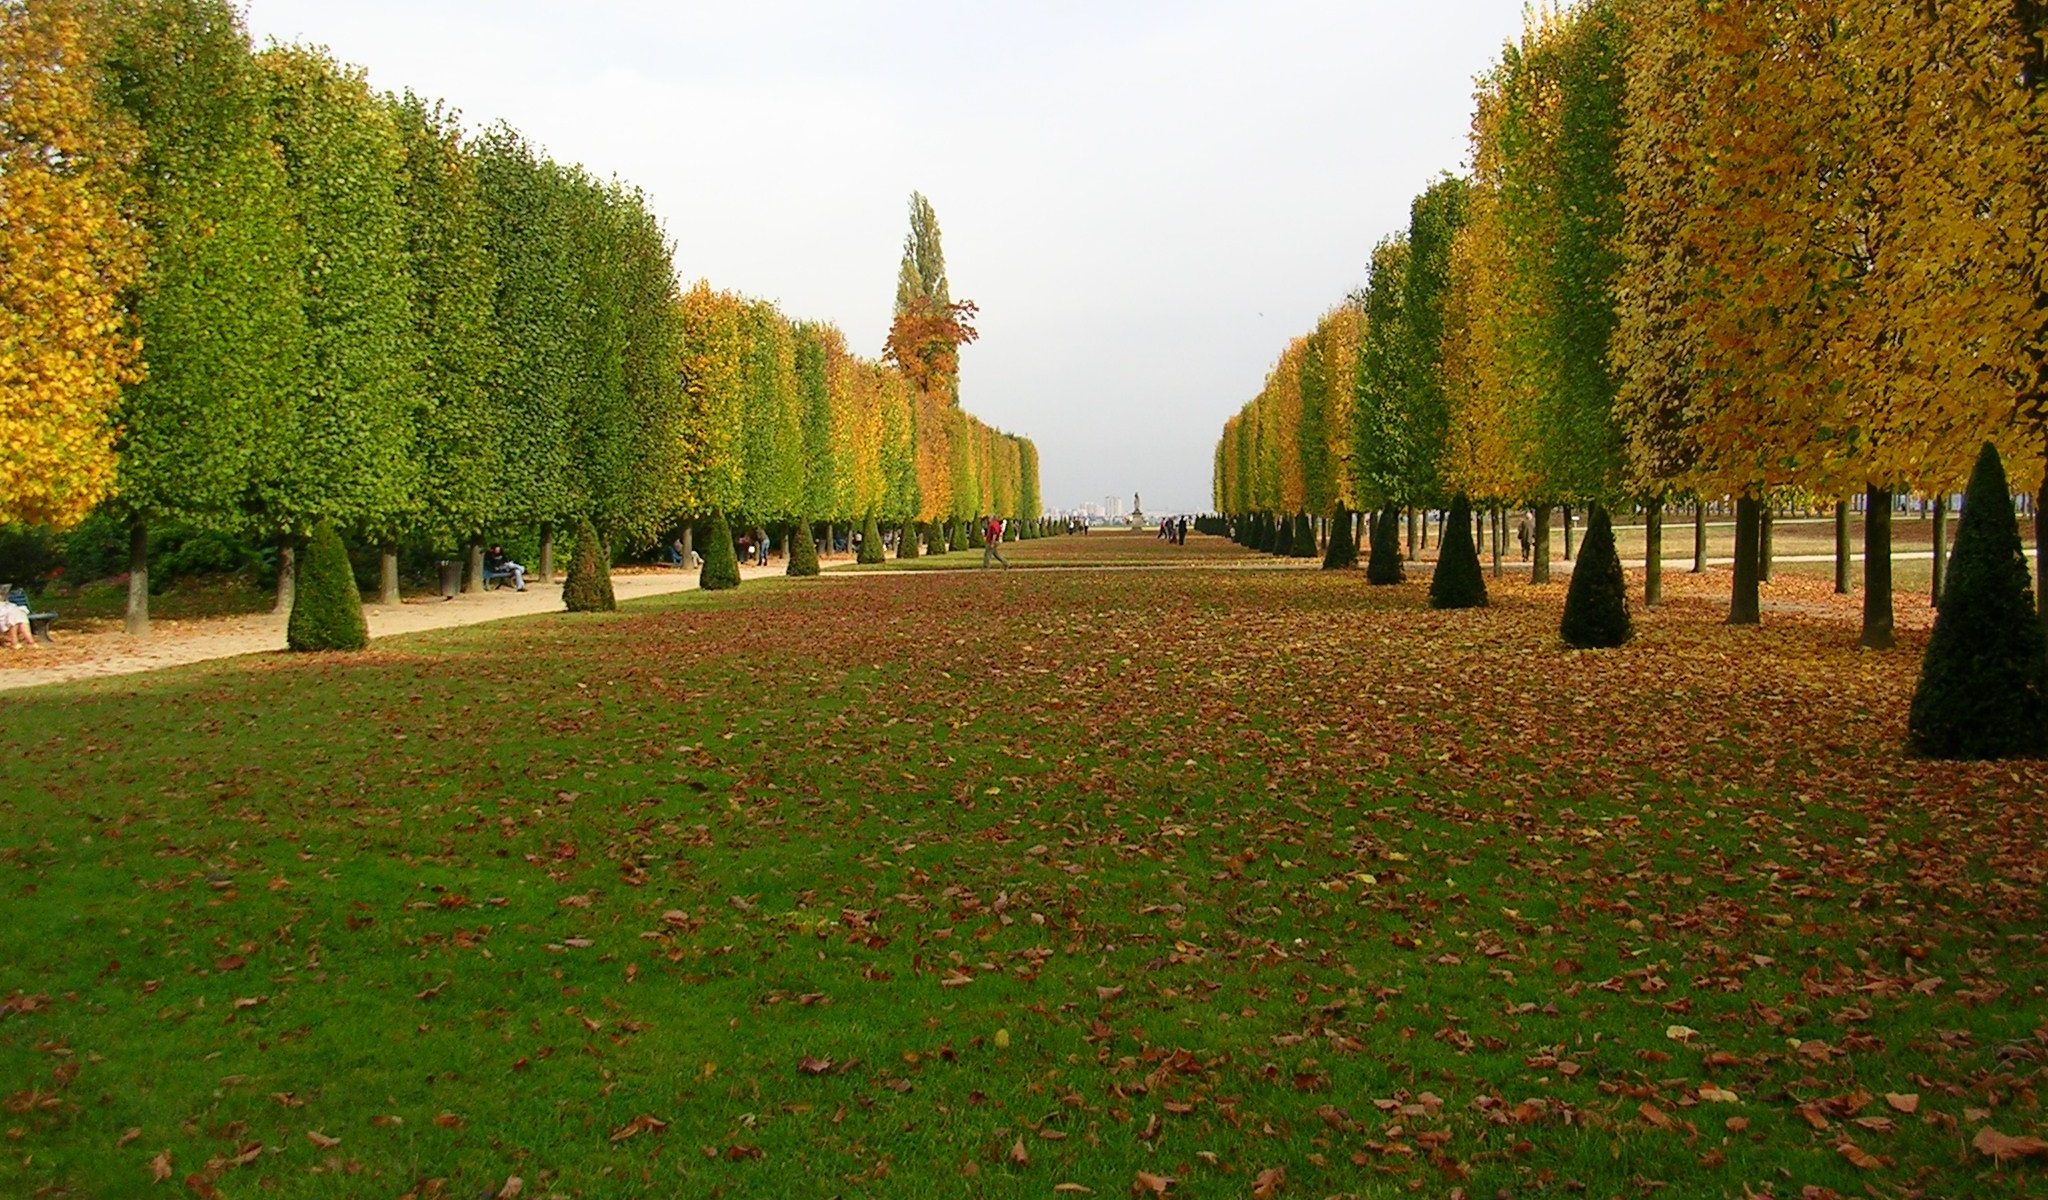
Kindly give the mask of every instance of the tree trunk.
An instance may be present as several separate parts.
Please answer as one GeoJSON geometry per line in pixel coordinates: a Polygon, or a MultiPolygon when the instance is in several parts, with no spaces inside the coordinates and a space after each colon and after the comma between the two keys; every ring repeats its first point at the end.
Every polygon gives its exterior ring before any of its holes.
{"type": "Polygon", "coordinates": [[[1531,585],[1550,583],[1550,529],[1551,505],[1539,504],[1534,507],[1534,527],[1532,545],[1531,585]]]}
{"type": "Polygon", "coordinates": [[[1766,503],[1762,505],[1759,520],[1759,552],[1758,573],[1760,581],[1768,583],[1772,580],[1774,554],[1773,549],[1774,515],[1771,504],[1766,503]]]}
{"type": "Polygon", "coordinates": [[[1645,510],[1645,529],[1646,543],[1644,589],[1645,607],[1657,607],[1661,602],[1662,548],[1663,506],[1662,499],[1653,499],[1647,502],[1645,510]]]}
{"type": "Polygon", "coordinates": [[[686,526],[682,533],[682,567],[688,569],[690,565],[694,551],[694,526],[686,526]]]}
{"type": "Polygon", "coordinates": [[[1417,558],[1419,533],[1418,524],[1418,511],[1410,506],[1406,511],[1406,543],[1408,560],[1413,561],[1417,558]]]}
{"type": "Polygon", "coordinates": [[[1760,598],[1759,594],[1761,545],[1761,502],[1752,497],[1742,495],[1736,499],[1736,521],[1734,578],[1728,625],[1751,625],[1760,623],[1760,598]]]}
{"type": "Polygon", "coordinates": [[[146,637],[149,633],[148,596],[148,544],[146,520],[139,516],[133,520],[130,530],[129,581],[126,615],[126,633],[136,637],[146,637]]]}
{"type": "Polygon", "coordinates": [[[296,583],[296,547],[290,538],[280,538],[279,546],[278,570],[274,613],[289,614],[294,604],[296,583]]]}
{"type": "Polygon", "coordinates": [[[1426,550],[1430,544],[1430,515],[1426,509],[1421,511],[1420,522],[1420,547],[1426,550]]]}
{"type": "Polygon", "coordinates": [[[1890,490],[1873,486],[1866,489],[1865,556],[1865,588],[1862,629],[1859,645],[1873,649],[1889,649],[1895,644],[1892,587],[1891,531],[1893,511],[1893,497],[1890,490]]]}
{"type": "Polygon", "coordinates": [[[1572,509],[1569,504],[1562,506],[1563,558],[1567,562],[1572,561],[1574,552],[1573,537],[1572,509]]]}
{"type": "Polygon", "coordinates": [[[540,527],[538,577],[541,582],[552,582],[554,574],[554,528],[552,522],[542,521],[540,527]]]}
{"type": "Polygon", "coordinates": [[[1835,576],[1834,589],[1836,594],[1848,595],[1851,590],[1851,557],[1849,506],[1846,500],[1838,500],[1835,506],[1834,519],[1835,561],[1835,576]]]}
{"type": "Polygon", "coordinates": [[[483,565],[484,547],[480,540],[473,540],[466,546],[464,580],[462,589],[464,593],[476,594],[483,592],[483,565]]]}
{"type": "Polygon", "coordinates": [[[1930,595],[1931,606],[1939,609],[1946,579],[1946,547],[1948,498],[1945,494],[1936,497],[1934,504],[1932,534],[1932,583],[1930,595]]]}
{"type": "Polygon", "coordinates": [[[1503,557],[1505,518],[1503,506],[1495,505],[1491,511],[1492,537],[1492,574],[1497,579],[1501,578],[1503,573],[1503,557]]]}
{"type": "Polygon", "coordinates": [[[401,602],[397,550],[393,547],[385,547],[380,554],[380,592],[379,603],[386,606],[399,606],[401,602]]]}
{"type": "Polygon", "coordinates": [[[1706,504],[1703,499],[1698,499],[1694,506],[1694,548],[1692,573],[1699,574],[1707,570],[1707,513],[1706,504]]]}

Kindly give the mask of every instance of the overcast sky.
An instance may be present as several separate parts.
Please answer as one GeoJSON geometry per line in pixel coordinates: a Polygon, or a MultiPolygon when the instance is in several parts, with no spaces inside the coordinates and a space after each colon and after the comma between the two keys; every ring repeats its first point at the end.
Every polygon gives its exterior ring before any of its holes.
{"type": "Polygon", "coordinates": [[[1213,448],[1223,420],[1256,391],[1284,345],[1361,282],[1372,243],[1405,224],[1408,201],[1438,173],[1463,167],[1473,79],[1520,28],[1523,0],[1373,0],[1237,3],[804,3],[750,0],[712,5],[651,0],[248,0],[255,39],[315,42],[368,69],[373,85],[446,99],[474,126],[504,119],[561,160],[641,186],[667,224],[681,277],[774,300],[792,317],[831,320],[863,354],[878,355],[886,332],[911,190],[925,191],[939,214],[953,295],[979,303],[981,340],[963,354],[963,404],[985,421],[1038,442],[1045,502],[1061,508],[1141,490],[1149,512],[1207,509],[1213,448]]]}

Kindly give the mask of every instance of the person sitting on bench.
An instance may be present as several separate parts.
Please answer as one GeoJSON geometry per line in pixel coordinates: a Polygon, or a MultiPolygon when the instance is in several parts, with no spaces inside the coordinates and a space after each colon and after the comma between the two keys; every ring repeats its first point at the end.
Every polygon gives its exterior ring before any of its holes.
{"type": "Polygon", "coordinates": [[[12,648],[28,647],[34,648],[35,644],[31,629],[30,614],[27,607],[0,598],[0,642],[12,648]]]}
{"type": "Polygon", "coordinates": [[[523,565],[509,559],[504,553],[501,546],[494,544],[485,552],[484,563],[486,574],[511,574],[516,590],[521,592],[525,590],[523,565]]]}

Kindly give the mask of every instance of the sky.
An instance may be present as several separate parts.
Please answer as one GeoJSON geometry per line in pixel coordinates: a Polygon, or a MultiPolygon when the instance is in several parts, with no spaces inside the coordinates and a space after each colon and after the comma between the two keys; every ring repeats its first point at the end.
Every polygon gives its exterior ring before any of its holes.
{"type": "Polygon", "coordinates": [[[1257,391],[1285,345],[1363,281],[1372,245],[1405,226],[1409,201],[1440,173],[1465,166],[1473,81],[1520,30],[1524,0],[945,3],[619,0],[247,0],[255,40],[315,43],[366,69],[373,86],[446,100],[472,128],[506,121],[555,158],[642,188],[673,239],[678,277],[775,301],[790,317],[834,322],[862,354],[879,355],[889,322],[911,191],[926,193],[938,213],[953,296],[978,303],[980,340],[963,352],[962,405],[989,423],[1037,442],[1044,502],[1059,509],[1140,493],[1148,513],[1207,510],[1214,448],[1223,421],[1257,391]]]}

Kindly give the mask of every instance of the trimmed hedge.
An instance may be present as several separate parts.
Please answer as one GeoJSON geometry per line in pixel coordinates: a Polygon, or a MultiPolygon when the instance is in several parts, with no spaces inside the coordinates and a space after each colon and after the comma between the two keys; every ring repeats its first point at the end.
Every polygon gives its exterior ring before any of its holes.
{"type": "Polygon", "coordinates": [[[1610,519],[1604,506],[1595,504],[1573,569],[1559,630],[1564,642],[1576,648],[1610,648],[1624,644],[1633,633],[1628,612],[1624,578],[1615,545],[1610,519]]]}
{"type": "Polygon", "coordinates": [[[726,590],[739,587],[741,581],[734,543],[730,527],[722,511],[715,511],[706,523],[699,540],[702,546],[703,564],[700,572],[699,587],[704,590],[726,590]]]}
{"type": "Polygon", "coordinates": [[[578,521],[575,531],[575,545],[563,591],[565,609],[575,612],[603,612],[616,610],[616,600],[609,572],[609,551],[588,519],[583,518],[578,521]]]}
{"type": "Polygon", "coordinates": [[[321,521],[299,559],[297,582],[287,626],[287,646],[294,651],[362,650],[369,641],[361,597],[343,542],[330,521],[321,521]]]}
{"type": "Polygon", "coordinates": [[[875,515],[871,512],[866,517],[862,533],[862,538],[857,560],[861,564],[873,565],[884,562],[886,557],[880,529],[875,515]]]}
{"type": "Polygon", "coordinates": [[[1972,473],[1940,603],[1909,712],[1908,747],[1916,753],[1941,759],[1994,759],[2048,755],[2048,645],[2037,612],[2005,474],[1995,448],[1987,442],[1972,473]]]}
{"type": "Polygon", "coordinates": [[[1472,530],[1472,510],[1466,494],[1460,493],[1454,499],[1445,522],[1439,549],[1439,558],[1431,579],[1430,606],[1437,609],[1461,609],[1487,606],[1488,597],[1478,553],[1472,530]]]}
{"type": "Polygon", "coordinates": [[[819,557],[811,523],[806,519],[800,519],[791,523],[788,535],[788,545],[786,574],[795,577],[806,577],[817,576],[820,572],[819,557]]]}
{"type": "Polygon", "coordinates": [[[1400,508],[1387,504],[1374,519],[1367,568],[1368,583],[1377,586],[1390,586],[1404,582],[1405,574],[1399,540],[1400,508]]]}

